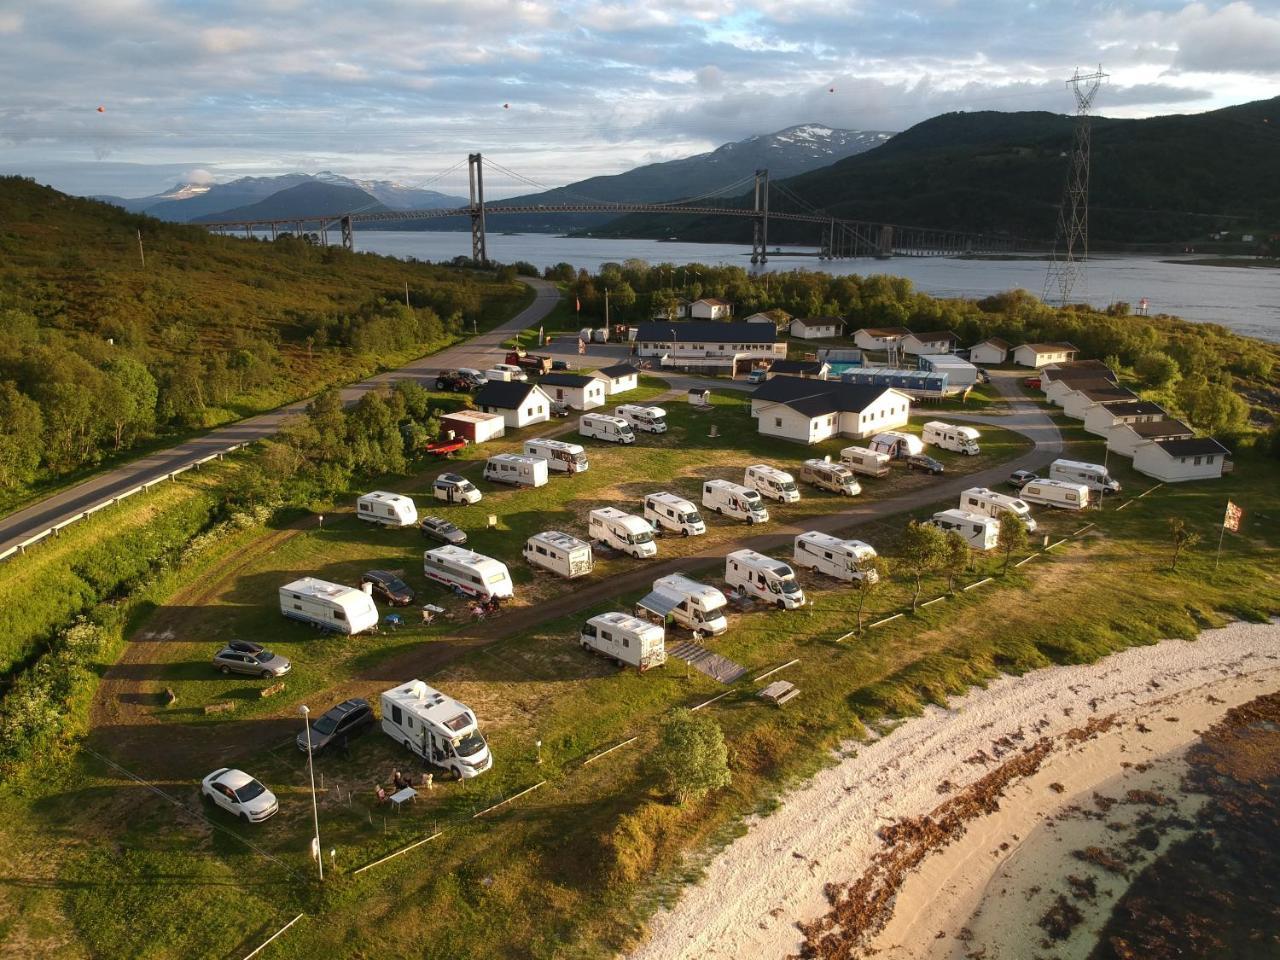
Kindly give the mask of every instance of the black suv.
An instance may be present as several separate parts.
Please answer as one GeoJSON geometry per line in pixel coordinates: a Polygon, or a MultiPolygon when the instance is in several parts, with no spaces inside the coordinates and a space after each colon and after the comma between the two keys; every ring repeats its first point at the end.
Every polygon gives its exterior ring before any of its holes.
{"type": "Polygon", "coordinates": [[[413,590],[397,575],[389,571],[373,570],[365,573],[362,577],[362,583],[371,584],[373,595],[393,606],[405,606],[412,603],[415,595],[413,590]]]}
{"type": "MultiPolygon", "coordinates": [[[[343,702],[332,708],[312,723],[310,730],[310,748],[313,754],[318,754],[331,744],[339,743],[363,733],[375,723],[369,702],[361,698],[355,698],[343,702]]],[[[308,748],[306,731],[297,735],[296,741],[300,750],[305,752],[308,748]]]]}
{"type": "Polygon", "coordinates": [[[906,457],[906,464],[909,470],[913,471],[918,470],[922,470],[934,475],[938,475],[943,473],[945,469],[944,465],[939,461],[929,456],[922,454],[914,454],[906,457]]]}

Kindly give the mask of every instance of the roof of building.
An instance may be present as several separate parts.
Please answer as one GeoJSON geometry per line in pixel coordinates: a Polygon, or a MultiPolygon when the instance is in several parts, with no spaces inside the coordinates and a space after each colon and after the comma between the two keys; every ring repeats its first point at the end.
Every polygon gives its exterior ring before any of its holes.
{"type": "Polygon", "coordinates": [[[1187,456],[1217,454],[1229,454],[1229,450],[1214,438],[1200,438],[1178,439],[1158,439],[1154,441],[1157,446],[1171,456],[1180,457],[1187,456]]]}
{"type": "Polygon", "coordinates": [[[1067,342],[1050,342],[1046,343],[1027,343],[1021,344],[1015,349],[1028,348],[1032,349],[1035,353],[1059,352],[1063,351],[1078,352],[1079,348],[1067,342]]]}
{"type": "Polygon", "coordinates": [[[469,422],[482,422],[502,418],[497,414],[487,413],[476,410],[467,409],[441,414],[441,419],[450,419],[469,422]]]}
{"type": "Polygon", "coordinates": [[[1102,406],[1114,416],[1122,417],[1127,416],[1147,416],[1161,414],[1165,412],[1160,405],[1152,401],[1125,398],[1120,400],[1103,401],[1102,406]]]}
{"type": "Polygon", "coordinates": [[[1179,437],[1191,438],[1195,432],[1184,423],[1172,418],[1163,420],[1132,423],[1125,425],[1139,436],[1145,439],[1153,439],[1179,437]]]}
{"type": "Polygon", "coordinates": [[[910,330],[904,327],[886,327],[884,328],[862,328],[854,333],[864,332],[876,337],[903,337],[912,333],[910,330]]]}
{"type": "Polygon", "coordinates": [[[599,369],[595,372],[605,377],[612,379],[616,379],[632,375],[638,375],[639,369],[628,363],[622,363],[599,369]]]}
{"type": "Polygon", "coordinates": [[[1136,395],[1126,388],[1117,386],[1107,381],[1101,381],[1099,386],[1077,386],[1075,391],[1088,400],[1099,403],[1112,401],[1137,400],[1136,395]]]}
{"type": "Polygon", "coordinates": [[[958,336],[949,330],[942,330],[940,331],[932,331],[910,334],[914,339],[921,343],[928,342],[937,342],[941,341],[952,342],[958,342],[958,336]]]}
{"type": "Polygon", "coordinates": [[[703,321],[677,321],[673,322],[642,322],[637,325],[637,340],[643,342],[664,342],[672,340],[673,333],[676,342],[709,342],[776,343],[779,339],[776,329],[770,329],[768,325],[759,323],[703,321]]]}
{"type": "Polygon", "coordinates": [[[1053,365],[1055,366],[1042,368],[1040,374],[1042,381],[1046,383],[1057,381],[1071,383],[1094,381],[1105,381],[1113,383],[1117,383],[1117,378],[1113,371],[1103,365],[1083,367],[1053,365]]]}
{"type": "Polygon", "coordinates": [[[971,349],[984,345],[990,345],[1006,351],[1012,346],[1006,341],[997,337],[990,337],[972,346],[971,349]]]}
{"type": "Polygon", "coordinates": [[[582,375],[567,373],[549,373],[539,378],[538,384],[574,388],[584,388],[594,381],[607,379],[595,373],[582,375]]]}
{"type": "Polygon", "coordinates": [[[834,316],[817,316],[815,317],[795,318],[792,323],[799,323],[805,326],[841,326],[844,322],[842,318],[834,316]]]}
{"type": "Polygon", "coordinates": [[[822,361],[814,361],[779,359],[770,364],[770,371],[776,374],[808,373],[819,374],[827,364],[822,361]]]}
{"type": "Polygon", "coordinates": [[[778,403],[789,407],[806,416],[814,417],[837,412],[859,412],[872,404],[892,388],[877,385],[855,384],[838,381],[823,381],[787,376],[776,376],[755,390],[752,399],[778,403]]]}
{"type": "Polygon", "coordinates": [[[497,381],[491,380],[483,384],[472,399],[477,406],[488,406],[504,409],[514,409],[520,406],[527,398],[530,392],[538,388],[536,384],[517,381],[497,381]]]}
{"type": "Polygon", "coordinates": [[[693,303],[702,303],[715,306],[732,306],[731,302],[720,298],[701,298],[693,303]]]}
{"type": "MultiPolygon", "coordinates": [[[[1069,391],[1080,391],[1094,389],[1116,388],[1116,384],[1110,380],[1103,377],[1093,376],[1083,376],[1079,377],[1059,377],[1055,381],[1063,384],[1069,391]]],[[[1045,381],[1042,375],[1042,384],[1046,384],[1055,380],[1045,381]]]]}

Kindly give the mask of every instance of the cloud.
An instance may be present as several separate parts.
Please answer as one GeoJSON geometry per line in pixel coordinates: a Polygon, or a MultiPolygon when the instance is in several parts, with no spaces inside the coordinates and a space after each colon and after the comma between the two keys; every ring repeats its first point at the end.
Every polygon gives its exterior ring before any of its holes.
{"type": "Polygon", "coordinates": [[[253,30],[244,28],[224,27],[216,27],[203,30],[200,35],[201,45],[205,51],[215,54],[228,54],[251,48],[258,44],[258,34],[253,30]]]}
{"type": "Polygon", "coordinates": [[[1180,38],[1174,65],[1178,70],[1199,72],[1247,72],[1280,76],[1280,15],[1268,16],[1259,13],[1248,4],[1236,2],[1210,14],[1201,16],[1203,9],[1197,5],[1193,22],[1188,22],[1180,38]]]}
{"type": "Polygon", "coordinates": [[[22,15],[16,12],[8,12],[0,11],[0,35],[15,34],[21,31],[24,21],[22,15]]]}
{"type": "Polygon", "coordinates": [[[712,64],[702,68],[696,72],[696,81],[699,88],[705,91],[715,91],[722,88],[724,81],[724,73],[718,68],[712,64]]]}
{"type": "Polygon", "coordinates": [[[205,168],[193,168],[182,174],[182,178],[183,182],[197,185],[206,185],[216,182],[216,177],[212,172],[205,168]]]}

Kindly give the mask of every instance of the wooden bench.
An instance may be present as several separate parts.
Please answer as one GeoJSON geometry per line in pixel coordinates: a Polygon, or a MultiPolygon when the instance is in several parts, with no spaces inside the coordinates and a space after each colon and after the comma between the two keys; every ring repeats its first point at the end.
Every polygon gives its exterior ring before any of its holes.
{"type": "Polygon", "coordinates": [[[285,688],[285,681],[279,681],[263,688],[259,692],[259,698],[265,698],[270,697],[284,690],[285,688]]]}
{"type": "Polygon", "coordinates": [[[203,710],[206,715],[216,713],[229,712],[234,710],[236,706],[235,701],[224,701],[226,702],[211,703],[204,706],[203,710]]]}
{"type": "Polygon", "coordinates": [[[799,695],[800,690],[788,681],[778,680],[771,683],[759,692],[760,698],[780,706],[799,695]]]}

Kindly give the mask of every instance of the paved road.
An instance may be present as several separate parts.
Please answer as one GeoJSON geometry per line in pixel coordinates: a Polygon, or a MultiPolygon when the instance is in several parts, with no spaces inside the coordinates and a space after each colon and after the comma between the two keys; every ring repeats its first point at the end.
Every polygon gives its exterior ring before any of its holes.
{"type": "MultiPolygon", "coordinates": [[[[187,466],[234,445],[268,437],[278,432],[284,421],[305,411],[305,400],[215,430],[171,448],[154,453],[104,473],[0,519],[0,553],[58,523],[77,516],[94,505],[187,466]]],[[[555,285],[538,279],[521,279],[537,292],[534,302],[511,320],[466,342],[343,389],[341,394],[345,403],[353,403],[366,392],[404,378],[429,379],[443,368],[470,367],[486,369],[505,352],[500,346],[511,332],[536,325],[553,309],[560,297],[555,285]]]]}

